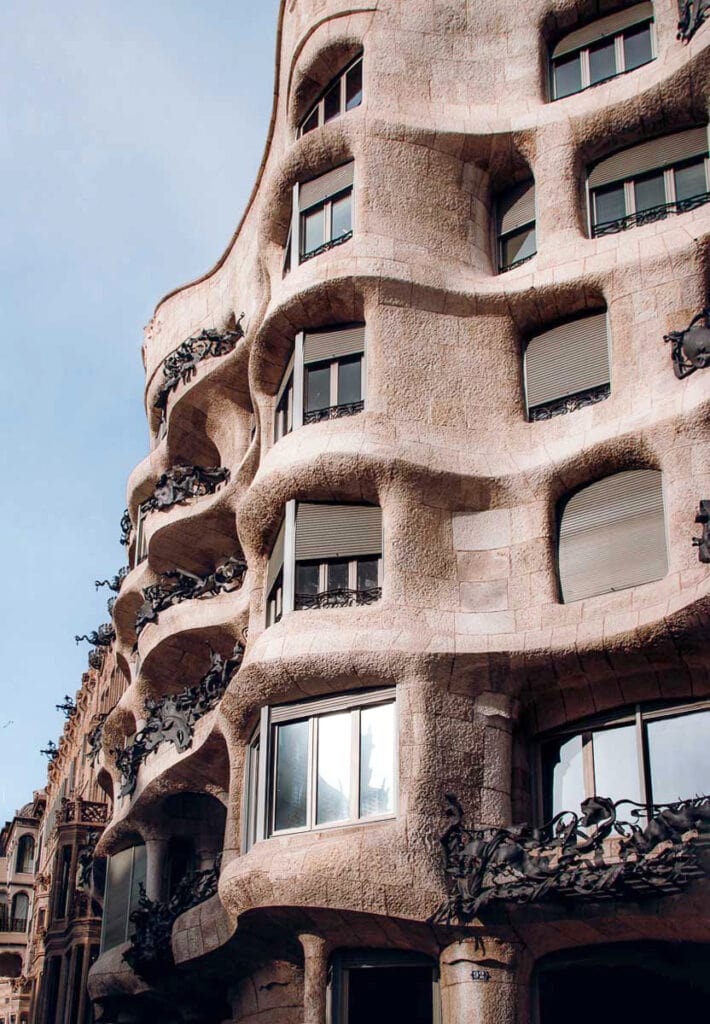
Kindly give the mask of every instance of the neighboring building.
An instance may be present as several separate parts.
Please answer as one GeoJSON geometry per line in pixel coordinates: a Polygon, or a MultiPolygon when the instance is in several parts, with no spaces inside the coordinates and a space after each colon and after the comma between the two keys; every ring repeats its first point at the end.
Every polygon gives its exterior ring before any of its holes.
{"type": "MultiPolygon", "coordinates": [[[[161,1022],[511,1024],[701,1016],[708,1005],[710,922],[707,878],[710,554],[710,332],[708,305],[710,32],[698,3],[677,4],[534,0],[523,8],[473,0],[386,0],[358,7],[338,0],[284,0],[279,19],[274,116],[256,188],[230,246],[211,272],[162,299],[145,335],[146,401],[153,449],[129,479],[130,561],[114,611],[116,661],[130,683],[106,719],[98,776],[114,803],[96,854],[108,857],[101,953],[89,973],[89,992],[104,1022],[161,1022]]],[[[57,993],[73,991],[72,950],[47,934],[57,993]]],[[[72,826],[70,875],[89,828],[72,826]]],[[[58,774],[48,788],[49,813],[57,820],[58,774]]],[[[62,821],[50,855],[64,863],[62,821]]],[[[98,939],[84,937],[85,966],[98,939]]]]}
{"type": "Polygon", "coordinates": [[[35,793],[33,801],[20,809],[12,820],[6,823],[0,834],[0,1024],[29,1024],[31,988],[28,978],[28,941],[34,895],[35,867],[39,825],[44,806],[44,794],[35,793]]]}

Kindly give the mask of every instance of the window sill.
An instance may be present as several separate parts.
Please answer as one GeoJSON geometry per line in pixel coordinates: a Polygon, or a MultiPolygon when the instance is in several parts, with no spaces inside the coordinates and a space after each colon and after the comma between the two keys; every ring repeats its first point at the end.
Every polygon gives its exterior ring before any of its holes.
{"type": "Polygon", "coordinates": [[[592,239],[618,233],[635,227],[657,222],[665,219],[671,214],[679,214],[693,210],[710,202],[710,191],[687,199],[659,205],[644,211],[611,221],[593,225],[592,232],[592,239]]]}
{"type": "Polygon", "coordinates": [[[280,830],[271,833],[263,840],[287,838],[294,836],[310,836],[317,838],[323,833],[331,833],[335,831],[356,828],[378,824],[389,821],[395,821],[397,817],[396,812],[360,819],[319,824],[311,828],[305,827],[280,830]]]}

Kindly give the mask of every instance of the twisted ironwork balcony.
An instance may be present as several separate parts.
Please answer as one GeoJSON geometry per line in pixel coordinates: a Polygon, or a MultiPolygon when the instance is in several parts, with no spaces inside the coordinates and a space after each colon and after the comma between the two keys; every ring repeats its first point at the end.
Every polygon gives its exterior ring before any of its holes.
{"type": "Polygon", "coordinates": [[[665,219],[670,215],[683,213],[700,207],[710,201],[710,192],[706,192],[690,198],[654,206],[647,209],[615,220],[594,224],[592,230],[592,237],[596,238],[621,232],[633,227],[657,222],[665,219]]]}
{"type": "Polygon", "coordinates": [[[353,236],[352,230],[336,238],[328,241],[324,243],[320,246],[308,252],[302,253],[300,257],[300,262],[303,263],[321,254],[331,250],[341,245],[350,240],[353,236]]]}
{"type": "Polygon", "coordinates": [[[380,600],[382,591],[380,587],[364,589],[336,589],[325,591],[315,594],[296,594],[294,602],[295,610],[349,607],[363,605],[370,605],[380,600]]]}
{"type": "Polygon", "coordinates": [[[202,330],[200,334],[187,339],[165,358],[162,368],[163,378],[153,406],[160,410],[164,418],[169,395],[182,383],[187,384],[195,374],[198,364],[208,358],[222,357],[232,351],[244,334],[241,324],[244,314],[242,313],[233,330],[229,330],[221,334],[213,329],[202,330]]]}
{"type": "Polygon", "coordinates": [[[596,388],[559,399],[529,409],[528,415],[529,421],[543,421],[599,403],[610,396],[610,384],[605,384],[596,388]]]}
{"type": "Polygon", "coordinates": [[[151,585],[143,589],[144,601],[136,615],[136,633],[138,637],[147,624],[157,622],[161,612],[173,606],[189,600],[202,600],[209,599],[223,593],[230,593],[241,588],[247,569],[245,560],[233,555],[212,572],[202,577],[180,571],[169,571],[162,574],[159,583],[151,585]]]}
{"type": "Polygon", "coordinates": [[[364,400],[342,404],[315,410],[304,413],[304,425],[315,423],[327,420],[336,419],[357,414],[363,411],[364,407],[364,400]]]}
{"type": "Polygon", "coordinates": [[[680,18],[678,24],[677,38],[687,44],[705,20],[710,9],[710,0],[679,0],[679,6],[680,18]]]}

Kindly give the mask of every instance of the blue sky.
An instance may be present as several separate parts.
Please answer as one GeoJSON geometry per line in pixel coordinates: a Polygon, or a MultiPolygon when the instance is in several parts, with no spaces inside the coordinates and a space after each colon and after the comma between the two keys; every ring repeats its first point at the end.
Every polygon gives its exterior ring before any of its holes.
{"type": "Polygon", "coordinates": [[[2,354],[0,377],[2,572],[0,579],[0,825],[44,783],[47,762],[38,750],[60,734],[64,718],[53,706],[78,688],[87,660],[88,645],[75,646],[73,638],[106,620],[107,589],[95,593],[93,581],[113,574],[126,560],[118,539],[127,475],[148,450],[140,353],[142,329],[163,293],[209,269],[226,245],[248,198],[262,155],[271,109],[278,0],[5,0],[0,6],[0,123],[2,354]]]}

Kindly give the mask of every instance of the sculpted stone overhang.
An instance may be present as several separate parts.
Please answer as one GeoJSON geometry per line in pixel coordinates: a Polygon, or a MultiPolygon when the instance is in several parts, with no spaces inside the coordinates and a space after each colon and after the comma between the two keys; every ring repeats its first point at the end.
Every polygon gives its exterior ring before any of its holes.
{"type": "Polygon", "coordinates": [[[485,907],[495,903],[529,904],[545,901],[593,901],[675,894],[708,872],[702,858],[710,841],[710,797],[706,796],[647,807],[630,800],[613,801],[596,795],[581,803],[582,816],[570,811],[561,812],[539,829],[524,823],[501,829],[472,829],[463,825],[463,810],[455,795],[447,794],[449,825],[441,837],[449,893],[430,920],[437,924],[471,923],[485,907]],[[619,820],[618,808],[630,804],[631,822],[619,820]]]}

